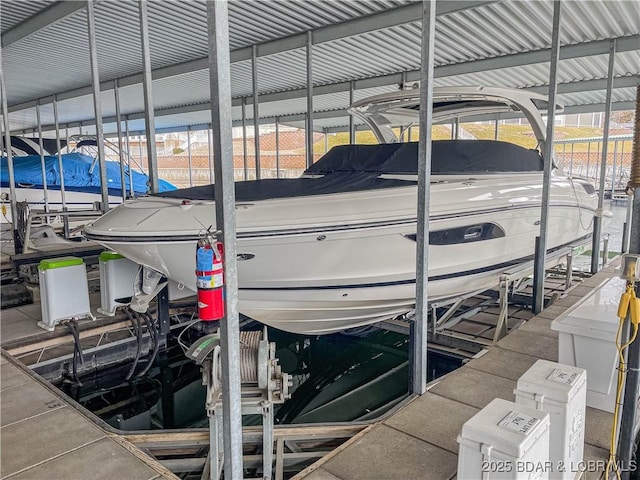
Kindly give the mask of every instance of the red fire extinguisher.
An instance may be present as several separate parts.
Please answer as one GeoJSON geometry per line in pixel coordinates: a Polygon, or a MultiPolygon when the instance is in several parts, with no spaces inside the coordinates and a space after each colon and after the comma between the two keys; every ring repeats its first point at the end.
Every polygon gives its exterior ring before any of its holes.
{"type": "Polygon", "coordinates": [[[196,252],[196,277],[198,308],[200,321],[212,321],[224,318],[224,282],[222,256],[223,254],[223,244],[215,239],[213,234],[208,233],[203,237],[198,240],[196,252]]]}

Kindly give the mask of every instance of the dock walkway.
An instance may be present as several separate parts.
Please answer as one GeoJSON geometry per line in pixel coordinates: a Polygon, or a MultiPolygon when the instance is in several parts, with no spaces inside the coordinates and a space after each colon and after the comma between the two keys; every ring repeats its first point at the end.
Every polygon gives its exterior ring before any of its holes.
{"type": "Polygon", "coordinates": [[[106,432],[74,408],[52,388],[14,360],[3,349],[0,359],[0,478],[15,480],[85,479],[106,480],[118,479],[133,480],[178,479],[178,478],[156,461],[116,435],[106,432]]]}
{"type": "MultiPolygon", "coordinates": [[[[295,479],[320,480],[389,480],[393,479],[448,480],[456,477],[458,446],[456,439],[464,423],[496,397],[513,401],[517,379],[539,359],[558,361],[558,332],[551,330],[551,322],[608,278],[613,276],[614,266],[609,266],[570,291],[567,295],[500,341],[484,355],[471,361],[449,375],[423,395],[418,397],[393,415],[368,428],[294,477],[295,479]]],[[[612,414],[588,407],[586,414],[586,426],[584,459],[590,467],[581,478],[588,480],[601,479],[608,454],[612,414]]]]}

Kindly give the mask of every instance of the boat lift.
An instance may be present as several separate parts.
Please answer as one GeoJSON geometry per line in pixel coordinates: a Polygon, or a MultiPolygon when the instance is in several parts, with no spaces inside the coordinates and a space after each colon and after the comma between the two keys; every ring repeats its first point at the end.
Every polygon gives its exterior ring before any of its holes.
{"type": "MultiPolygon", "coordinates": [[[[500,277],[499,284],[493,289],[498,292],[497,297],[489,295],[479,302],[472,306],[468,306],[469,299],[482,296],[489,289],[483,289],[440,302],[429,303],[430,312],[429,341],[433,343],[440,343],[466,350],[477,352],[488,346],[496,343],[508,333],[509,309],[509,299],[531,287],[534,259],[505,270],[500,277]],[[462,338],[449,331],[455,326],[479,313],[497,305],[498,309],[495,330],[491,341],[484,341],[478,338],[473,340],[462,338]]],[[[573,258],[577,251],[590,244],[591,239],[583,239],[547,254],[545,267],[549,269],[561,265],[565,265],[564,291],[568,290],[573,284],[573,258]]],[[[411,312],[402,318],[382,322],[378,325],[383,328],[403,333],[410,334],[409,322],[413,320],[415,313],[411,312]]],[[[608,248],[609,234],[602,234],[604,249],[603,247],[602,266],[608,262],[608,248]]],[[[551,302],[556,300],[552,297],[551,302]]]]}

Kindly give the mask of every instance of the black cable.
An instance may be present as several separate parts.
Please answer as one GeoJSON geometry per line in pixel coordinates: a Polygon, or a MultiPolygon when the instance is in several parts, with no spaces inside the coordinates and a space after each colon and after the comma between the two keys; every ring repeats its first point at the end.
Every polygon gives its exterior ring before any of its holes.
{"type": "Polygon", "coordinates": [[[79,325],[75,319],[70,319],[66,324],[67,328],[73,337],[74,339],[74,347],[72,363],[72,373],[73,379],[77,386],[81,388],[82,384],[79,378],[77,369],[78,363],[79,358],[82,365],[84,363],[84,359],[80,342],[79,333],[79,325]]]}
{"type": "Polygon", "coordinates": [[[146,323],[153,346],[153,351],[150,357],[146,366],[138,375],[138,377],[144,376],[149,370],[153,364],[156,358],[159,348],[159,333],[157,330],[156,324],[149,314],[147,313],[141,315],[145,322],[146,323]]]}
{"type": "Polygon", "coordinates": [[[136,354],[129,371],[125,378],[127,381],[132,378],[138,363],[141,355],[142,343],[142,327],[140,323],[139,319],[137,315],[133,316],[129,308],[124,308],[125,312],[131,323],[134,329],[136,336],[137,341],[136,354]]]}

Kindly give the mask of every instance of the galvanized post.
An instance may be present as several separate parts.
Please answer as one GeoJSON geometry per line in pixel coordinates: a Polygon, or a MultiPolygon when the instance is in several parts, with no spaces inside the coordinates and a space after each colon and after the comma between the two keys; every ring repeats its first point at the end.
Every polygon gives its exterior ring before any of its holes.
{"type": "Polygon", "coordinates": [[[603,212],[607,162],[610,119],[615,61],[616,41],[615,39],[610,42],[607,85],[605,107],[605,112],[602,153],[599,178],[599,191],[598,204],[594,219],[592,245],[591,268],[591,273],[597,273],[599,269],[600,239],[602,232],[602,216],[603,212]]]}
{"type": "Polygon", "coordinates": [[[121,189],[123,204],[126,199],[126,180],[124,160],[124,155],[122,137],[121,112],[120,110],[119,87],[119,83],[118,79],[115,79],[114,84],[114,95],[116,119],[116,123],[118,140],[118,148],[120,167],[121,185],[121,189]]]}
{"type": "Polygon", "coordinates": [[[560,44],[561,4],[560,0],[554,0],[553,23],[551,55],[549,82],[549,94],[547,112],[547,125],[544,146],[544,164],[540,230],[536,245],[534,265],[533,309],[536,314],[541,312],[544,308],[544,286],[549,213],[551,177],[551,172],[553,163],[554,145],[555,111],[557,91],[557,69],[559,60],[560,44]]]}
{"type": "Polygon", "coordinates": [[[614,141],[613,164],[612,174],[611,185],[611,199],[613,200],[615,192],[617,182],[616,181],[617,159],[618,141],[616,140],[614,141]]]}
{"type": "Polygon", "coordinates": [[[254,134],[255,166],[256,178],[258,181],[261,177],[260,152],[259,117],[258,69],[257,45],[252,45],[252,61],[251,65],[252,69],[252,79],[253,101],[253,114],[254,134]]]}
{"type": "Polygon", "coordinates": [[[562,158],[561,167],[564,169],[565,160],[566,156],[566,143],[562,143],[562,158]]]}
{"type": "Polygon", "coordinates": [[[49,213],[48,187],[47,182],[45,160],[44,148],[43,143],[41,122],[40,103],[39,98],[36,102],[36,109],[37,129],[39,148],[39,153],[41,165],[41,170],[43,189],[43,194],[44,206],[45,212],[49,213]]]}
{"type": "Polygon", "coordinates": [[[586,175],[588,181],[590,174],[590,156],[591,142],[587,142],[587,161],[586,170],[587,172],[586,175]]]}
{"type": "Polygon", "coordinates": [[[495,124],[494,129],[494,140],[497,141],[498,141],[499,133],[499,114],[496,114],[495,124]]]}
{"type": "MultiPolygon", "coordinates": [[[[356,144],[356,135],[355,128],[354,119],[353,115],[349,115],[349,144],[356,144]]],[[[349,107],[354,103],[354,85],[355,87],[354,81],[350,81],[349,88],[349,107]]]]}
{"type": "Polygon", "coordinates": [[[57,95],[54,95],[52,104],[53,108],[54,125],[56,138],[56,146],[58,161],[60,180],[60,190],[62,209],[64,211],[66,211],[66,199],[64,181],[64,174],[62,156],[61,149],[59,120],[58,116],[57,99],[57,95]]]}
{"type": "MultiPolygon", "coordinates": [[[[59,122],[57,104],[57,95],[54,95],[52,103],[53,109],[54,124],[56,139],[56,150],[58,159],[58,163],[60,179],[60,191],[62,210],[66,212],[66,199],[64,181],[64,168],[62,159],[59,122]]],[[[62,218],[63,222],[63,232],[64,238],[69,238],[70,233],[68,217],[64,214],[62,218]]]]}
{"type": "Polygon", "coordinates": [[[571,176],[573,172],[573,168],[574,152],[574,142],[571,143],[570,158],[569,175],[571,176]]]}
{"type": "Polygon", "coordinates": [[[245,181],[248,180],[248,154],[247,149],[248,145],[247,136],[246,113],[246,97],[242,97],[242,121],[243,143],[243,157],[244,179],[245,181]]]}
{"type": "MultiPolygon", "coordinates": [[[[635,455],[635,449],[638,399],[640,394],[640,341],[636,340],[629,346],[628,353],[627,376],[625,384],[618,449],[620,453],[619,458],[623,480],[628,480],[636,468],[631,462],[635,455]]],[[[633,192],[633,197],[628,198],[628,203],[633,205],[632,210],[632,220],[630,226],[631,233],[629,248],[629,254],[640,254],[640,133],[639,129],[640,123],[640,87],[636,87],[636,104],[634,137],[629,187],[633,192]]],[[[635,288],[637,296],[640,296],[640,283],[636,282],[635,288]]]]}
{"type": "Polygon", "coordinates": [[[225,247],[223,256],[225,285],[225,316],[221,321],[223,424],[225,478],[234,480],[243,478],[240,373],[238,288],[235,238],[236,231],[235,195],[232,132],[228,6],[228,1],[207,2],[209,57],[212,126],[214,133],[215,204],[217,229],[222,231],[222,240],[225,247]]]}
{"type": "Polygon", "coordinates": [[[191,141],[191,126],[187,127],[187,142],[188,164],[188,168],[189,186],[191,187],[193,186],[192,167],[192,162],[191,141]]]}
{"type": "Polygon", "coordinates": [[[416,284],[416,302],[415,325],[412,337],[412,370],[411,389],[413,393],[422,394],[426,391],[427,377],[428,298],[428,254],[431,157],[432,146],[431,141],[434,73],[433,75],[436,11],[436,1],[422,0],[422,25],[420,87],[418,178],[417,219],[416,284]]]}
{"type": "Polygon", "coordinates": [[[132,156],[130,148],[130,140],[129,125],[128,120],[129,122],[128,116],[125,116],[125,131],[126,139],[127,161],[129,173],[129,181],[130,197],[134,197],[135,195],[133,183],[133,174],[131,164],[132,156]]]}
{"type": "Polygon", "coordinates": [[[8,108],[8,104],[6,87],[4,79],[2,48],[0,46],[0,94],[2,110],[4,141],[6,147],[7,163],[9,179],[10,208],[12,217],[12,224],[15,253],[22,253],[22,243],[17,228],[17,217],[16,196],[15,179],[13,157],[11,146],[11,138],[8,108]]]}
{"type": "Polygon", "coordinates": [[[279,124],[279,119],[277,116],[275,119],[275,139],[276,161],[276,178],[280,178],[280,147],[279,124]]]}
{"type": "Polygon", "coordinates": [[[214,183],[213,160],[213,156],[212,135],[211,124],[209,124],[207,129],[208,147],[208,157],[209,175],[209,179],[210,183],[214,183]]]}
{"type": "Polygon", "coordinates": [[[89,0],[87,3],[87,18],[89,47],[93,94],[93,99],[96,130],[96,137],[98,156],[98,163],[100,172],[101,194],[101,210],[106,213],[109,209],[108,182],[105,161],[105,152],[100,91],[100,84],[97,55],[97,49],[94,6],[94,0],[89,0]]]}
{"type": "Polygon", "coordinates": [[[324,142],[324,153],[326,154],[328,151],[329,147],[328,142],[328,138],[327,129],[325,128],[323,128],[324,142]]]}
{"type": "Polygon", "coordinates": [[[306,141],[306,167],[309,168],[313,162],[313,110],[313,66],[313,35],[311,31],[307,32],[306,55],[306,70],[307,104],[306,127],[305,135],[306,141]]]}
{"type": "Polygon", "coordinates": [[[141,39],[141,45],[143,65],[143,86],[145,117],[145,131],[147,143],[147,149],[148,175],[151,193],[158,193],[158,174],[157,155],[155,139],[155,122],[152,81],[150,52],[149,37],[149,28],[147,4],[147,0],[139,0],[139,15],[141,39]]]}

